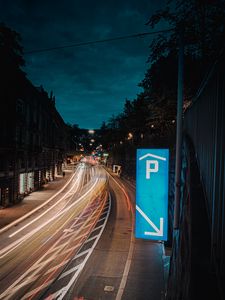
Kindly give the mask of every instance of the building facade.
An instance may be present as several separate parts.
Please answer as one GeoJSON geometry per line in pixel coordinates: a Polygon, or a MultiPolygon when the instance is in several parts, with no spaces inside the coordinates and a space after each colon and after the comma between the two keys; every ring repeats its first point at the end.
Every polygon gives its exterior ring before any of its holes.
{"type": "Polygon", "coordinates": [[[0,207],[6,207],[19,202],[28,194],[35,190],[39,189],[46,182],[54,180],[55,176],[62,172],[62,164],[67,151],[68,140],[67,127],[55,107],[55,100],[51,93],[50,97],[42,87],[34,87],[30,81],[21,72],[13,83],[13,81],[2,86],[0,94],[1,99],[0,122],[0,207]]]}

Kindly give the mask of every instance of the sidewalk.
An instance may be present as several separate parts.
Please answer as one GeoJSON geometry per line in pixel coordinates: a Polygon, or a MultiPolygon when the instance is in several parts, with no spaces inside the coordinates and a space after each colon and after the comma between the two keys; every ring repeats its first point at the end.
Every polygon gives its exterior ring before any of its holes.
{"type": "Polygon", "coordinates": [[[73,174],[74,172],[71,170],[65,170],[65,177],[58,175],[55,179],[55,180],[44,185],[42,189],[34,192],[30,194],[26,197],[19,203],[7,208],[0,209],[0,230],[7,226],[16,221],[25,215],[38,207],[44,203],[61,189],[66,184],[73,174]]]}

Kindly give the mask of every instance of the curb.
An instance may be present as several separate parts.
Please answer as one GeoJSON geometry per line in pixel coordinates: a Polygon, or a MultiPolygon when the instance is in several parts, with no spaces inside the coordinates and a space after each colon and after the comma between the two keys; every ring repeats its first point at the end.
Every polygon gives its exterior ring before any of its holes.
{"type": "Polygon", "coordinates": [[[75,173],[74,173],[66,184],[57,192],[53,195],[47,200],[43,203],[32,210],[23,216],[9,224],[5,226],[1,229],[0,230],[0,234],[6,231],[16,225],[30,216],[40,209],[46,205],[60,193],[67,187],[74,177],[75,175],[75,173]]]}

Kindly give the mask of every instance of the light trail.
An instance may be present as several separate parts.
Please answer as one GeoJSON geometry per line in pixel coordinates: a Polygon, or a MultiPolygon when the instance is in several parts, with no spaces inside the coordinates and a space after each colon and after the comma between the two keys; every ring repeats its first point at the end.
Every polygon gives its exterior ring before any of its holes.
{"type": "MultiPolygon", "coordinates": [[[[56,294],[57,300],[63,300],[66,295],[77,279],[79,275],[82,271],[89,258],[93,252],[104,230],[108,220],[110,211],[111,211],[111,196],[109,193],[109,209],[106,216],[104,223],[101,230],[96,239],[90,250],[84,260],[79,266],[76,273],[74,274],[67,285],[63,287],[60,291],[56,292],[56,294]]],[[[55,297],[52,299],[56,299],[55,297]]]]}
{"type": "Polygon", "coordinates": [[[40,209],[46,205],[59,194],[66,188],[73,179],[75,175],[75,173],[68,182],[55,194],[51,197],[44,203],[39,206],[23,216],[17,220],[13,222],[6,226],[5,226],[1,229],[0,230],[0,234],[4,232],[10,228],[14,226],[25,219],[26,218],[33,214],[40,209]]]}
{"type": "Polygon", "coordinates": [[[99,180],[99,178],[97,178],[89,189],[82,195],[73,203],[69,206],[67,206],[64,210],[59,212],[60,213],[56,215],[49,219],[44,223],[40,225],[30,232],[26,234],[26,235],[15,241],[13,243],[2,249],[1,248],[0,255],[0,259],[1,259],[7,255],[10,252],[14,250],[20,245],[34,234],[54,220],[59,217],[63,214],[67,212],[83,199],[85,197],[94,189],[97,184],[97,183],[99,180]]]}
{"type": "Polygon", "coordinates": [[[83,195],[76,200],[76,202],[75,202],[66,208],[57,215],[53,216],[52,218],[48,220],[44,223],[40,225],[36,228],[31,231],[24,236],[14,242],[8,246],[4,248],[0,251],[0,259],[4,258],[7,255],[14,250],[20,245],[33,235],[50,223],[63,214],[67,212],[72,208],[78,203],[94,189],[98,181],[98,179],[96,179],[96,180],[91,188],[83,195]]]}
{"type": "MultiPolygon", "coordinates": [[[[99,168],[96,168],[93,174],[89,169],[81,173],[78,172],[79,176],[75,181],[70,189],[66,194],[71,193],[73,187],[78,183],[83,192],[79,197],[73,200],[74,195],[69,198],[74,201],[66,207],[61,208],[60,212],[56,215],[52,217],[42,224],[28,233],[23,237],[12,243],[0,251],[1,259],[10,254],[30,238],[37,239],[34,235],[41,231],[46,226],[50,224],[53,226],[53,222],[60,222],[60,224],[56,224],[54,225],[57,230],[54,232],[54,236],[62,230],[62,234],[53,244],[50,248],[41,255],[37,261],[24,270],[24,272],[0,295],[0,299],[10,299],[18,294],[28,286],[35,284],[43,277],[44,281],[40,285],[32,291],[28,290],[29,292],[18,298],[23,299],[33,299],[40,291],[51,283],[59,272],[61,268],[69,263],[71,255],[81,247],[87,239],[102,211],[98,207],[101,199],[98,199],[104,190],[107,180],[106,173],[103,178],[103,170],[99,168]],[[74,217],[78,210],[82,211],[82,213],[79,217],[75,217],[74,221],[69,228],[63,229],[74,217]],[[50,264],[51,267],[43,273],[44,269],[50,264]],[[92,175],[88,177],[84,174],[88,172],[92,175]],[[63,254],[63,260],[59,259],[63,254]],[[54,262],[58,265],[53,266],[54,262]],[[84,183],[84,178],[86,178],[84,183]],[[85,182],[91,180],[87,183],[85,182]]],[[[52,237],[50,235],[45,243],[40,244],[39,250],[52,237]]],[[[95,242],[95,237],[93,237],[87,241],[90,242],[95,242]]],[[[80,272],[80,267],[69,272],[72,273],[76,270],[80,272]]],[[[76,192],[79,190],[76,187],[76,192]]]]}
{"type": "MultiPolygon", "coordinates": [[[[28,223],[10,235],[9,236],[10,238],[14,236],[32,224],[38,220],[46,214],[53,208],[65,199],[70,192],[76,187],[76,190],[73,192],[75,193],[79,187],[78,184],[77,184],[80,179],[80,175],[78,172],[77,176],[78,176],[75,180],[75,181],[69,191],[54,204],[46,210],[41,214],[37,216],[37,217],[33,219],[28,223]]],[[[71,196],[72,197],[73,193],[71,196]]]]}

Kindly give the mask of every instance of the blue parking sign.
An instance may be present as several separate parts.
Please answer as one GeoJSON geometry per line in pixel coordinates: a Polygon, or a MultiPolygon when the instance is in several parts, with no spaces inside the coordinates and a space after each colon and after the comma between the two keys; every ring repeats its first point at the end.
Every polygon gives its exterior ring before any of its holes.
{"type": "Polygon", "coordinates": [[[135,232],[135,236],[139,238],[155,240],[167,240],[168,223],[168,177],[169,155],[169,149],[138,149],[137,152],[136,179],[136,209],[135,232]]]}

